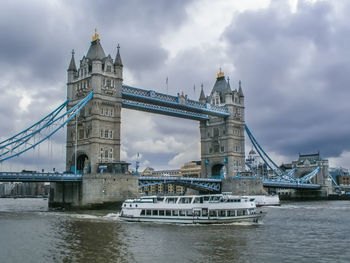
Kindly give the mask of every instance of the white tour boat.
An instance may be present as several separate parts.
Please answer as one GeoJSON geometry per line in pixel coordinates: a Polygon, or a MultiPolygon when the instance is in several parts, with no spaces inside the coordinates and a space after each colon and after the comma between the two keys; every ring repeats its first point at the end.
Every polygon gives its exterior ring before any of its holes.
{"type": "Polygon", "coordinates": [[[280,200],[278,195],[251,195],[246,197],[254,198],[255,202],[257,207],[266,206],[280,206],[280,200]]]}
{"type": "Polygon", "coordinates": [[[213,195],[172,196],[147,196],[136,199],[127,199],[122,205],[122,209],[120,214],[120,218],[127,221],[148,222],[188,223],[193,224],[199,223],[206,224],[228,223],[245,221],[256,222],[262,217],[262,213],[257,213],[254,198],[236,196],[225,194],[217,194],[213,195]]]}

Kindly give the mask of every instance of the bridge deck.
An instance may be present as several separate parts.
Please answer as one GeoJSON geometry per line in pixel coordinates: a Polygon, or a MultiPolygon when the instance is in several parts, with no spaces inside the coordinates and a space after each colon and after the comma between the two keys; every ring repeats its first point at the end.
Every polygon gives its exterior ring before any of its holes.
{"type": "Polygon", "coordinates": [[[321,186],[317,184],[305,183],[297,183],[278,181],[263,181],[263,185],[264,187],[277,188],[282,188],[301,189],[310,189],[317,190],[321,189],[321,186]]]}
{"type": "Polygon", "coordinates": [[[78,174],[77,175],[73,174],[51,173],[38,173],[10,172],[0,172],[0,181],[3,182],[78,182],[82,181],[82,175],[78,174]]]}

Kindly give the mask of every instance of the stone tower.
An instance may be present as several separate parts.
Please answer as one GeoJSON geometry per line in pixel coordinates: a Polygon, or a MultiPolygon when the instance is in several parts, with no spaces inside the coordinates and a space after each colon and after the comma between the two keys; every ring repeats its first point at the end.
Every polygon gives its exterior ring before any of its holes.
{"type": "Polygon", "coordinates": [[[78,70],[76,67],[73,50],[72,56],[68,70],[67,96],[69,101],[67,111],[92,91],[94,91],[93,97],[80,112],[78,117],[70,121],[67,126],[67,136],[66,167],[67,171],[74,171],[86,173],[96,173],[100,165],[112,164],[120,162],[120,141],[121,109],[121,96],[123,67],[121,59],[118,44],[116,58],[113,60],[110,55],[106,56],[100,42],[99,36],[95,30],[90,47],[86,55],[80,60],[80,64],[78,70]]]}
{"type": "Polygon", "coordinates": [[[206,97],[202,89],[199,101],[227,107],[231,115],[228,117],[213,117],[208,121],[200,121],[201,147],[201,159],[202,177],[210,178],[211,177],[232,177],[245,168],[245,144],[244,133],[245,129],[244,110],[244,97],[241,86],[241,82],[239,82],[239,89],[232,91],[228,79],[226,81],[224,73],[220,69],[214,86],[209,96],[206,97]]]}

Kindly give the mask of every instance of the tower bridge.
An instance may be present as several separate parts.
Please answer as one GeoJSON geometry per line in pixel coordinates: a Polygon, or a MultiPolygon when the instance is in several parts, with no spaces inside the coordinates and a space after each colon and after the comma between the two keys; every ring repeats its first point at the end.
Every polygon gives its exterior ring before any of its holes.
{"type": "MultiPolygon", "coordinates": [[[[120,159],[120,149],[121,137],[120,132],[122,108],[142,111],[199,121],[201,148],[201,178],[194,180],[190,178],[184,179],[169,178],[168,182],[214,192],[232,187],[233,180],[211,179],[223,177],[232,178],[245,168],[245,129],[255,146],[263,151],[245,125],[245,111],[243,90],[240,81],[237,89],[232,90],[229,81],[220,69],[211,93],[206,97],[202,86],[199,101],[192,100],[182,93],[175,96],[133,87],[123,84],[123,67],[119,44],[114,61],[110,55],[106,56],[96,31],[89,48],[77,68],[73,50],[67,73],[67,101],[38,122],[21,132],[0,143],[0,162],[16,157],[33,148],[49,138],[63,127],[67,127],[66,152],[66,170],[74,175],[40,174],[25,175],[18,173],[0,173],[0,181],[21,180],[45,180],[53,182],[51,189],[50,206],[62,206],[67,205],[81,207],[123,200],[128,197],[138,195],[137,187],[146,184],[156,184],[165,179],[149,178],[138,178],[128,172],[128,164],[120,159]],[[63,112],[65,106],[67,111],[63,112]]],[[[283,180],[286,176],[282,170],[274,169],[275,173],[283,180]]],[[[256,186],[262,188],[262,181],[257,180],[256,186]]],[[[285,183],[292,183],[281,180],[285,183]]]]}

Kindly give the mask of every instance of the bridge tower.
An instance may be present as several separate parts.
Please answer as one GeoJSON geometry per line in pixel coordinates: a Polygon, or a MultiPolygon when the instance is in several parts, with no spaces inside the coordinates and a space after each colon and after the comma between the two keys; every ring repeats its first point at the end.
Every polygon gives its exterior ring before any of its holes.
{"type": "Polygon", "coordinates": [[[227,107],[230,113],[230,117],[213,117],[208,121],[200,121],[201,147],[201,161],[202,177],[210,178],[211,177],[231,177],[244,169],[245,151],[244,126],[245,125],[244,114],[244,97],[240,81],[238,90],[231,90],[229,78],[225,79],[224,72],[220,70],[217,74],[216,81],[210,95],[206,97],[202,88],[199,101],[227,107]]]}
{"type": "Polygon", "coordinates": [[[106,56],[104,51],[101,45],[99,36],[95,30],[90,47],[86,55],[80,60],[80,64],[78,70],[76,67],[73,50],[72,57],[67,72],[68,72],[67,95],[69,102],[67,110],[71,108],[92,91],[94,91],[93,97],[84,108],[80,112],[79,117],[69,122],[67,126],[67,136],[66,167],[67,171],[73,171],[88,173],[97,173],[99,165],[114,164],[120,162],[120,136],[121,114],[121,96],[123,67],[118,44],[116,58],[113,60],[110,55],[106,56]]]}

